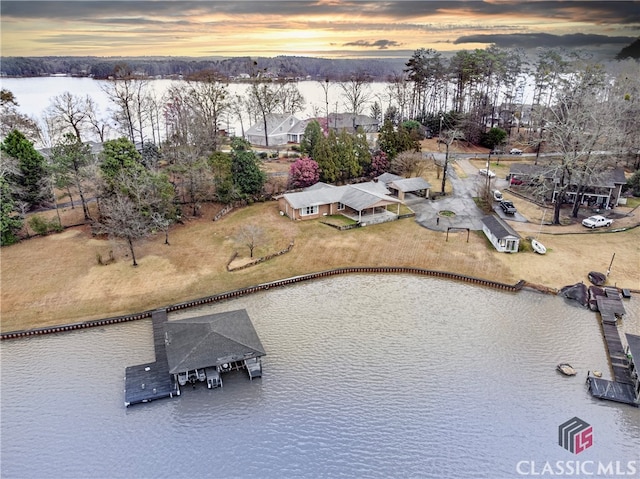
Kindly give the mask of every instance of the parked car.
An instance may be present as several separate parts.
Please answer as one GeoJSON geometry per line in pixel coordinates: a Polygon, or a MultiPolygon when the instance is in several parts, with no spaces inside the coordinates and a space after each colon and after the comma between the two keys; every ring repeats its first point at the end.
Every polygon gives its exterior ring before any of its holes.
{"type": "Polygon", "coordinates": [[[503,194],[498,190],[494,190],[492,193],[495,201],[502,201],[503,199],[503,194]]]}
{"type": "Polygon", "coordinates": [[[512,177],[510,180],[510,184],[512,185],[516,185],[516,186],[524,184],[522,180],[515,177],[512,177]]]}
{"type": "Polygon", "coordinates": [[[594,215],[583,220],[582,223],[583,226],[591,228],[602,227],[608,227],[613,223],[613,219],[606,218],[600,215],[594,215]]]}
{"type": "Polygon", "coordinates": [[[490,151],[490,154],[495,155],[500,155],[504,154],[504,150],[495,148],[490,151]]]}
{"type": "Polygon", "coordinates": [[[506,214],[512,215],[516,213],[518,211],[517,210],[512,202],[507,200],[502,200],[504,201],[500,201],[500,206],[505,213],[506,214]]]}
{"type": "Polygon", "coordinates": [[[513,148],[510,150],[510,154],[513,155],[521,155],[523,153],[522,150],[521,150],[517,148],[513,148]]]}
{"type": "Polygon", "coordinates": [[[494,172],[489,169],[485,168],[479,170],[479,174],[484,176],[488,176],[489,178],[493,178],[497,175],[494,172]]]}

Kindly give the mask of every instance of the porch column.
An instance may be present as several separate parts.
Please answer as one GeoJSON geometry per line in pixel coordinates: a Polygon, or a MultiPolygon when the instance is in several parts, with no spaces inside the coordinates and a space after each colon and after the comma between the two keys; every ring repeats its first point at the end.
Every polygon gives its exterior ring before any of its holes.
{"type": "Polygon", "coordinates": [[[399,216],[399,209],[400,205],[398,202],[397,207],[397,216],[399,216]]]}

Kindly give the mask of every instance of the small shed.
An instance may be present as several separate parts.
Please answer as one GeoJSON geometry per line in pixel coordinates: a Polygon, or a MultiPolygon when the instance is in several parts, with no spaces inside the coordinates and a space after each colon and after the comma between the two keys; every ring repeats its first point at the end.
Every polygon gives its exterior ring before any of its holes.
{"type": "Polygon", "coordinates": [[[166,349],[169,371],[181,386],[186,382],[192,382],[215,378],[213,386],[221,385],[220,373],[238,369],[247,369],[251,378],[259,376],[261,372],[260,358],[266,354],[264,349],[246,310],[238,310],[183,319],[164,323],[166,349]],[[260,366],[257,375],[255,370],[255,366],[260,366]]]}
{"type": "Polygon", "coordinates": [[[519,242],[521,238],[518,233],[514,230],[502,219],[495,215],[488,215],[482,218],[483,227],[483,231],[487,237],[491,242],[498,252],[514,253],[518,252],[519,246],[519,242]]]}

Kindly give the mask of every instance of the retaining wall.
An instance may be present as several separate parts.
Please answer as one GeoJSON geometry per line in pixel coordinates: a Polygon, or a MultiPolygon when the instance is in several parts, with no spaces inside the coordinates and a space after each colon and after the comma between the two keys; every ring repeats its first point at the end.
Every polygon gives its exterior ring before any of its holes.
{"type": "MultiPolygon", "coordinates": [[[[277,287],[281,287],[300,282],[339,275],[359,273],[364,274],[382,273],[403,274],[413,274],[455,280],[506,291],[516,292],[522,289],[526,282],[522,280],[513,285],[452,273],[425,269],[406,267],[347,267],[303,275],[253,286],[171,305],[165,308],[168,313],[174,311],[226,300],[277,287]]],[[[109,318],[34,329],[0,333],[0,340],[11,339],[83,329],[120,323],[142,319],[150,318],[154,309],[139,313],[109,318]]]]}

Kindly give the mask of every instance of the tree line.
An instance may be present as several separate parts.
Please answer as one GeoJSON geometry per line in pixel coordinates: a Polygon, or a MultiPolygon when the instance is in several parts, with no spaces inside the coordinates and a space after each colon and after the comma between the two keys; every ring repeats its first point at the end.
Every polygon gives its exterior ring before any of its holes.
{"type": "MultiPolygon", "coordinates": [[[[66,92],[52,99],[43,116],[43,125],[19,113],[12,93],[2,90],[2,245],[15,241],[27,212],[52,202],[54,188],[79,196],[86,219],[100,232],[124,238],[132,249],[135,239],[164,230],[181,217],[183,207],[195,215],[203,201],[230,202],[255,198],[280,188],[269,184],[260,166],[260,159],[243,138],[227,138],[221,124],[225,115],[235,114],[240,121],[263,122],[267,145],[267,118],[274,113],[297,113],[305,104],[295,82],[274,78],[258,61],[251,61],[249,87],[243,98],[229,94],[228,80],[216,70],[198,71],[160,97],[153,88],[153,82],[138,75],[129,65],[119,65],[104,88],[113,106],[108,117],[98,111],[93,99],[66,92]],[[33,139],[44,139],[51,147],[46,158],[33,148],[33,139]],[[85,141],[91,135],[102,143],[102,151],[96,156],[85,141]],[[114,122],[123,138],[107,141],[106,133],[114,122]],[[93,218],[87,203],[95,197],[98,215],[93,218]]],[[[415,174],[420,136],[431,131],[447,144],[461,139],[493,148],[514,140],[539,152],[542,146],[559,154],[549,168],[558,183],[555,222],[559,222],[559,209],[571,188],[576,188],[574,215],[587,187],[610,165],[598,151],[606,150],[619,158],[637,146],[639,114],[639,78],[637,61],[619,62],[611,69],[554,51],[542,51],[529,70],[536,83],[526,122],[519,92],[525,63],[517,52],[491,49],[459,52],[446,62],[435,50],[417,50],[405,65],[404,71],[389,82],[386,98],[377,98],[366,112],[364,106],[370,104],[369,77],[362,71],[338,82],[326,78],[317,82],[327,99],[329,87],[341,88],[346,109],[354,118],[354,127],[335,132],[328,123],[329,105],[317,112],[317,120],[308,124],[300,148],[305,158],[292,169],[290,187],[302,187],[319,180],[334,183],[342,183],[392,170],[407,175],[415,174]],[[367,112],[382,124],[376,145],[368,144],[366,134],[355,126],[355,117],[367,112]]]]}

